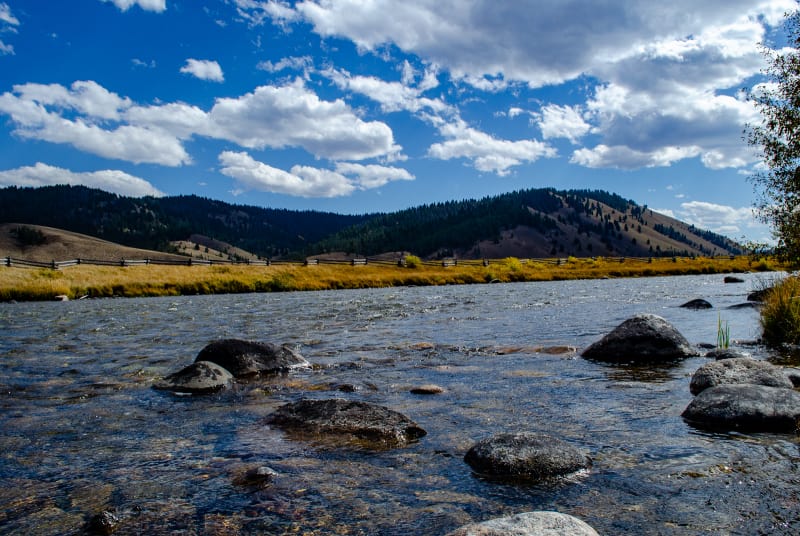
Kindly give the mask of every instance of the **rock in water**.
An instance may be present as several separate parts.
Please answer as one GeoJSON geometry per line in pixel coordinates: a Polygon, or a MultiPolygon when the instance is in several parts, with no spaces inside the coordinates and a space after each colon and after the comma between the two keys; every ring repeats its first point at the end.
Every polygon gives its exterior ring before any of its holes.
{"type": "Polygon", "coordinates": [[[326,434],[350,436],[378,444],[374,446],[401,446],[426,435],[425,430],[402,414],[379,405],[364,402],[339,399],[315,400],[304,399],[298,402],[286,404],[266,419],[268,423],[290,431],[296,431],[317,434],[326,434]]]}
{"type": "Polygon", "coordinates": [[[545,511],[538,512],[528,512],[506,517],[494,519],[483,522],[466,525],[447,534],[446,536],[600,536],[593,528],[578,518],[557,512],[545,511]]]}
{"type": "Polygon", "coordinates": [[[709,309],[713,307],[711,303],[706,300],[702,299],[694,299],[681,305],[680,307],[685,308],[697,310],[702,309],[709,309]]]}
{"type": "Polygon", "coordinates": [[[754,384],[792,389],[793,385],[786,373],[781,368],[764,361],[760,361],[745,357],[725,359],[708,363],[699,368],[693,375],[690,384],[690,392],[695,395],[710,387],[726,384],[754,384]]]}
{"type": "Polygon", "coordinates": [[[304,358],[288,345],[279,346],[274,344],[248,341],[236,339],[224,339],[210,343],[198,353],[196,361],[209,361],[217,364],[231,372],[236,377],[241,377],[265,373],[275,373],[286,372],[292,369],[311,366],[304,358]]]}
{"type": "Polygon", "coordinates": [[[751,358],[750,354],[741,350],[732,348],[714,348],[705,354],[705,357],[717,360],[722,360],[738,358],[751,358]]]}
{"type": "Polygon", "coordinates": [[[689,404],[682,414],[683,418],[693,425],[714,430],[736,430],[746,432],[770,432],[797,433],[800,420],[800,393],[791,389],[749,384],[727,384],[705,389],[689,404]]]}
{"type": "Polygon", "coordinates": [[[214,363],[205,361],[198,361],[166,377],[152,386],[161,390],[169,390],[174,392],[199,394],[215,392],[227,387],[232,383],[233,377],[230,372],[214,363]]]}
{"type": "Polygon", "coordinates": [[[698,351],[668,322],[664,318],[651,314],[641,314],[633,317],[625,321],[601,339],[584,350],[582,356],[589,359],[610,362],[664,362],[699,355],[698,351]]]}
{"type": "Polygon", "coordinates": [[[538,481],[565,475],[590,467],[591,463],[589,456],[585,451],[545,434],[523,432],[500,434],[483,440],[475,444],[466,454],[464,459],[477,474],[504,479],[538,481]]]}

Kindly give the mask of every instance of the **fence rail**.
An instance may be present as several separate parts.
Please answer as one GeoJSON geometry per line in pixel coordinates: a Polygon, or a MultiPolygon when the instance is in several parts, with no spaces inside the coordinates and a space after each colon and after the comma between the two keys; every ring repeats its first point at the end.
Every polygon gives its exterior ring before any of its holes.
{"type": "MultiPolygon", "coordinates": [[[[55,270],[81,265],[114,266],[128,267],[150,265],[195,266],[230,265],[271,266],[276,265],[297,265],[312,266],[324,264],[361,266],[372,265],[395,266],[406,266],[406,257],[393,260],[364,257],[348,259],[331,259],[309,258],[302,260],[273,260],[269,259],[255,260],[218,260],[191,258],[173,260],[169,259],[125,259],[113,260],[91,259],[74,259],[59,261],[54,260],[47,262],[15,258],[9,257],[2,258],[3,266],[10,267],[49,268],[55,270]]],[[[446,259],[419,261],[419,264],[426,266],[454,267],[459,266],[486,266],[509,263],[508,259],[467,259],[445,258],[446,259]]],[[[677,258],[692,259],[697,257],[661,256],[663,257],[591,257],[592,260],[603,260],[609,262],[639,262],[652,263],[654,258],[672,258],[675,262],[677,258]]],[[[516,259],[522,264],[533,263],[559,265],[567,264],[571,260],[566,258],[533,258],[529,259],[516,259]]],[[[737,259],[732,255],[709,257],[716,259],[737,259]]]]}

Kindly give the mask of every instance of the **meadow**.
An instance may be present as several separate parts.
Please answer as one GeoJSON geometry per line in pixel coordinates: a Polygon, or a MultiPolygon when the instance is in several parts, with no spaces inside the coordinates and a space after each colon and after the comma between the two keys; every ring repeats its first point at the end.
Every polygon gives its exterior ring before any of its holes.
{"type": "Polygon", "coordinates": [[[738,257],[675,257],[644,259],[622,258],[575,258],[544,260],[498,259],[487,263],[480,261],[461,261],[455,266],[445,266],[440,262],[423,262],[411,256],[405,266],[386,264],[353,265],[347,264],[278,264],[266,266],[241,265],[181,266],[150,265],[134,266],[96,266],[83,264],[60,269],[0,266],[0,301],[32,301],[55,300],[59,295],[70,299],[112,297],[130,297],[325,290],[409,286],[449,285],[655,276],[664,275],[689,275],[779,270],[782,266],[769,259],[754,260],[742,255],[738,257]]]}

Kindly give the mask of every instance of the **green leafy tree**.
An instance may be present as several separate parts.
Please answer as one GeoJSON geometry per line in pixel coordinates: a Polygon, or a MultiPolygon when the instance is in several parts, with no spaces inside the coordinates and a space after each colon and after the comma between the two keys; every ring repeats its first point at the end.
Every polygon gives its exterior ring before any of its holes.
{"type": "Polygon", "coordinates": [[[748,98],[760,112],[761,122],[747,126],[745,133],[748,143],[760,149],[764,169],[751,177],[758,191],[759,197],[756,203],[760,218],[771,226],[777,240],[776,251],[783,259],[794,266],[800,266],[800,9],[786,14],[785,25],[788,42],[786,47],[775,51],[765,46],[761,49],[769,65],[762,71],[768,81],[757,86],[748,92],[748,98]]]}

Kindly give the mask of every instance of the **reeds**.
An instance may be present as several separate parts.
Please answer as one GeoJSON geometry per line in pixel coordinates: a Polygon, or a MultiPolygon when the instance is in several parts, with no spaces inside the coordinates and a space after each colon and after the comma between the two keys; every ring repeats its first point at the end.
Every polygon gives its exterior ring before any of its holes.
{"type": "Polygon", "coordinates": [[[730,328],[726,320],[723,326],[723,322],[720,315],[718,315],[717,342],[717,348],[724,349],[729,348],[730,344],[730,328]]]}
{"type": "Polygon", "coordinates": [[[770,291],[766,294],[760,320],[763,332],[762,336],[765,343],[771,346],[779,346],[785,344],[800,344],[800,279],[796,277],[788,277],[774,285],[770,291]]]}
{"type": "Polygon", "coordinates": [[[423,262],[414,258],[404,266],[371,264],[364,266],[329,264],[310,265],[288,264],[265,266],[238,265],[196,266],[169,266],[155,265],[120,267],[80,265],[58,270],[11,267],[0,267],[0,301],[52,300],[57,295],[65,295],[72,299],[83,297],[123,297],[320,290],[402,286],[417,286],[503,282],[538,281],[740,272],[748,271],[748,259],[744,257],[730,258],[698,258],[635,259],[571,258],[567,260],[529,261],[512,258],[490,261],[487,266],[481,261],[459,261],[457,266],[444,267],[437,263],[423,262]]]}

